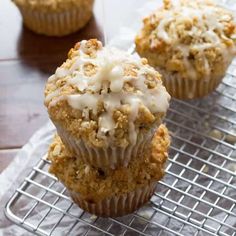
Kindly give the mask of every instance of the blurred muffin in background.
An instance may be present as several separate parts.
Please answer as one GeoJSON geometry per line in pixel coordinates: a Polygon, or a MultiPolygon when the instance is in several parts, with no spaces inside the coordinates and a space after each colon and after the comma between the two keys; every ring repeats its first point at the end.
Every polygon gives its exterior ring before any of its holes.
{"type": "Polygon", "coordinates": [[[152,138],[156,130],[159,126],[169,106],[170,97],[162,83],[161,76],[158,72],[148,65],[146,60],[115,48],[109,47],[103,47],[101,42],[95,39],[79,42],[70,52],[68,59],[56,71],[56,73],[49,78],[45,90],[45,104],[51,119],[55,125],[58,133],[64,144],[86,163],[97,167],[104,168],[109,167],[114,169],[120,166],[127,166],[131,159],[135,158],[141,153],[152,138]]]}
{"type": "Polygon", "coordinates": [[[158,181],[163,177],[165,165],[168,155],[168,150],[170,143],[170,139],[167,128],[163,125],[161,125],[156,132],[152,140],[149,144],[149,149],[136,160],[130,162],[127,167],[120,167],[114,170],[110,169],[102,169],[88,165],[78,158],[72,153],[67,148],[62,142],[58,135],[56,136],[49,149],[48,158],[51,162],[49,172],[55,175],[66,187],[75,203],[76,203],[83,209],[98,216],[120,216],[131,213],[140,207],[148,201],[154,193],[157,181],[158,181]]]}
{"type": "Polygon", "coordinates": [[[163,82],[171,96],[182,99],[188,99],[202,97],[208,94],[215,89],[222,80],[230,63],[235,55],[236,35],[236,25],[232,13],[228,10],[216,5],[212,2],[203,0],[181,0],[177,1],[164,0],[164,6],[143,20],[144,25],[141,31],[137,36],[135,41],[137,52],[142,56],[147,58],[149,63],[157,69],[163,76],[163,82]]]}
{"type": "Polygon", "coordinates": [[[94,0],[12,0],[18,7],[23,17],[23,21],[26,26],[33,31],[37,33],[42,34],[49,36],[63,36],[77,31],[86,25],[86,24],[90,19],[92,15],[93,6],[94,0]]]}

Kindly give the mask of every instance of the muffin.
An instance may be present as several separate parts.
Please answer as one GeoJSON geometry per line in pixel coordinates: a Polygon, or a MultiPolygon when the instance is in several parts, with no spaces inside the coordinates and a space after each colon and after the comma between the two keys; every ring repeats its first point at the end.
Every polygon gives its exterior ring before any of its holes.
{"type": "Polygon", "coordinates": [[[23,17],[23,21],[26,26],[33,31],[37,33],[46,35],[51,36],[63,36],[75,32],[84,27],[91,17],[92,16],[92,12],[94,0],[12,0],[18,7],[23,17]]]}
{"type": "Polygon", "coordinates": [[[229,11],[209,1],[198,0],[194,1],[181,0],[174,4],[169,0],[164,0],[164,6],[143,20],[144,25],[140,33],[137,35],[135,40],[137,52],[142,56],[147,58],[149,63],[157,69],[163,76],[163,82],[171,96],[181,99],[188,99],[202,97],[208,94],[214,90],[222,80],[229,65],[235,55],[236,29],[233,14],[229,11]]]}
{"type": "Polygon", "coordinates": [[[131,213],[149,201],[155,190],[156,182],[162,178],[164,174],[164,167],[167,157],[167,153],[170,143],[170,139],[167,128],[163,125],[161,125],[156,132],[151,143],[149,145],[149,150],[137,159],[133,161],[126,167],[121,167],[115,170],[109,169],[102,169],[90,166],[85,163],[68,150],[57,135],[49,148],[48,159],[52,162],[49,171],[57,177],[66,187],[75,203],[76,203],[83,209],[95,215],[108,217],[109,216],[120,216],[131,213]]]}
{"type": "Polygon", "coordinates": [[[142,153],[147,145],[151,140],[156,129],[160,125],[168,107],[170,97],[162,83],[160,74],[147,64],[147,61],[134,56],[114,48],[103,47],[101,42],[95,39],[79,42],[75,46],[68,54],[68,59],[56,71],[56,73],[49,78],[45,90],[45,104],[48,110],[49,115],[56,127],[59,135],[65,145],[86,163],[100,168],[126,166],[135,157],[142,153]]]}

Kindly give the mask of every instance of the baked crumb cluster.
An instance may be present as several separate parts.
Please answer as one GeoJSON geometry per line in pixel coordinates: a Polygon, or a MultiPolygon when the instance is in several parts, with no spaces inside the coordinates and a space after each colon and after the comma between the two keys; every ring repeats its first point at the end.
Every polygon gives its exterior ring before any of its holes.
{"type": "Polygon", "coordinates": [[[179,0],[178,3],[170,0],[163,0],[164,5],[163,8],[159,9],[143,21],[144,25],[143,29],[136,38],[136,46],[138,53],[142,56],[147,57],[150,64],[159,68],[161,72],[169,72],[185,79],[199,80],[200,79],[208,79],[211,77],[218,77],[224,75],[225,71],[235,54],[236,32],[235,23],[231,12],[206,0],[198,0],[194,1],[184,0],[179,0]]]}
{"type": "Polygon", "coordinates": [[[165,113],[168,107],[170,97],[163,85],[160,74],[147,64],[147,60],[139,58],[113,48],[103,47],[101,42],[95,39],[77,43],[73,49],[69,52],[67,61],[57,69],[55,74],[49,78],[48,82],[45,89],[45,105],[47,106],[49,114],[53,122],[58,123],[78,139],[82,138],[95,147],[102,147],[110,145],[114,145],[124,147],[131,143],[135,144],[139,131],[148,132],[153,125],[159,125],[162,117],[165,113]]]}
{"type": "Polygon", "coordinates": [[[126,167],[122,167],[115,170],[109,169],[100,169],[87,165],[73,155],[64,145],[57,135],[54,140],[49,149],[48,158],[52,163],[49,171],[57,177],[70,191],[79,192],[83,199],[91,203],[98,202],[105,198],[119,194],[130,192],[139,187],[145,186],[151,182],[159,181],[164,176],[164,164],[168,156],[167,152],[170,144],[170,139],[167,128],[163,125],[161,125],[155,134],[150,147],[143,156],[132,162],[126,167]]]}
{"type": "Polygon", "coordinates": [[[88,5],[92,4],[94,0],[13,0],[17,5],[24,6],[30,9],[39,9],[46,12],[49,11],[53,10],[54,11],[59,11],[68,9],[69,8],[70,10],[72,6],[77,7],[77,6],[84,7],[82,6],[86,7],[88,5]]]}

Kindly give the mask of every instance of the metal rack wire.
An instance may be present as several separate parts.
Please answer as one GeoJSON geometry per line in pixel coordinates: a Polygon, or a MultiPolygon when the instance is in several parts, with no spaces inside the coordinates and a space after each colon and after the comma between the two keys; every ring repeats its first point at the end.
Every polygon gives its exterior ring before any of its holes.
{"type": "Polygon", "coordinates": [[[65,235],[187,235],[213,235],[236,236],[236,112],[236,61],[234,61],[222,83],[213,94],[204,99],[187,102],[173,99],[167,117],[165,121],[172,135],[172,143],[165,177],[158,185],[154,195],[149,203],[134,213],[124,217],[104,219],[92,216],[78,208],[70,199],[64,187],[58,182],[56,178],[47,172],[50,163],[43,157],[24,181],[9,201],[5,210],[6,216],[20,226],[38,235],[65,235]]]}

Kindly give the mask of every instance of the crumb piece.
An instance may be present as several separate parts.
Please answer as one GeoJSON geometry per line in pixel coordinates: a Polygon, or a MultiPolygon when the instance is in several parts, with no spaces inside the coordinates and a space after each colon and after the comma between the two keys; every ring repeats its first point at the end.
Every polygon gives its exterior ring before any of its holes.
{"type": "Polygon", "coordinates": [[[89,218],[92,220],[96,220],[97,218],[97,216],[95,215],[93,215],[89,218]]]}
{"type": "Polygon", "coordinates": [[[218,130],[214,129],[211,131],[210,130],[209,136],[216,139],[221,140],[223,136],[222,132],[218,130]]]}
{"type": "Polygon", "coordinates": [[[229,135],[231,134],[227,135],[226,134],[225,141],[233,145],[236,143],[236,136],[234,135],[229,135]]]}
{"type": "Polygon", "coordinates": [[[236,173],[236,164],[232,163],[228,165],[227,168],[229,170],[235,173],[236,173]]]}
{"type": "Polygon", "coordinates": [[[53,150],[53,156],[58,156],[60,154],[61,150],[61,146],[60,145],[56,145],[53,150]]]}
{"type": "Polygon", "coordinates": [[[206,165],[205,165],[202,170],[203,173],[208,173],[209,169],[210,168],[206,165]]]}
{"type": "Polygon", "coordinates": [[[90,166],[87,165],[85,168],[85,174],[88,174],[90,170],[90,166]]]}

